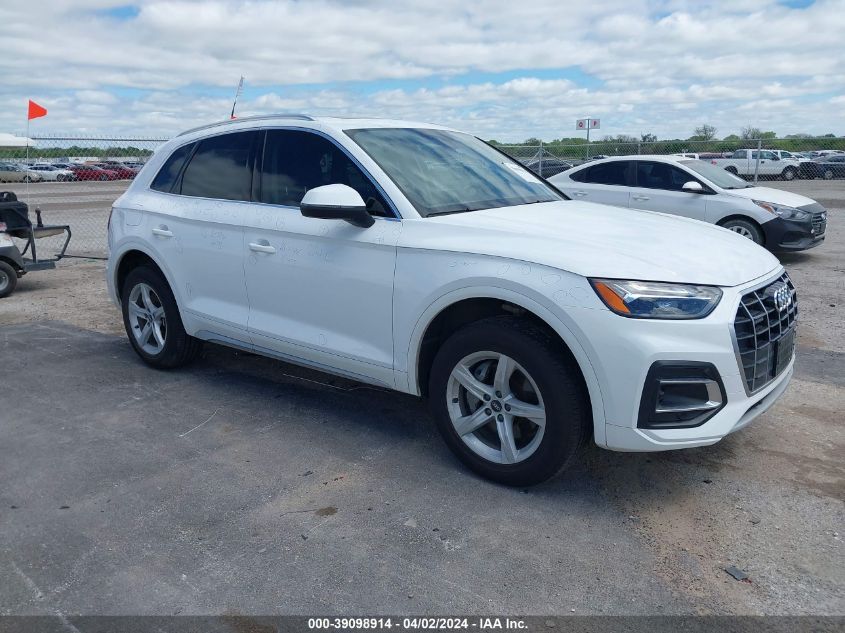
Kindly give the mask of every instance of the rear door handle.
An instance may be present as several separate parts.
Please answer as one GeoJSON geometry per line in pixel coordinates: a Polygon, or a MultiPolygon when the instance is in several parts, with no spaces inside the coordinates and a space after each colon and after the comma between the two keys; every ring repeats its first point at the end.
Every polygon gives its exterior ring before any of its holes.
{"type": "Polygon", "coordinates": [[[249,249],[253,251],[265,253],[272,254],[276,253],[276,248],[270,244],[266,240],[262,240],[257,243],[255,242],[249,243],[249,249]]]}
{"type": "Polygon", "coordinates": [[[152,229],[153,234],[160,237],[169,238],[173,237],[173,233],[168,228],[166,225],[160,225],[160,226],[152,229]]]}
{"type": "Polygon", "coordinates": [[[581,197],[586,196],[589,194],[585,191],[572,191],[573,195],[576,196],[581,197]]]}
{"type": "Polygon", "coordinates": [[[633,199],[639,201],[648,201],[650,198],[647,196],[643,196],[636,195],[632,196],[633,199]]]}

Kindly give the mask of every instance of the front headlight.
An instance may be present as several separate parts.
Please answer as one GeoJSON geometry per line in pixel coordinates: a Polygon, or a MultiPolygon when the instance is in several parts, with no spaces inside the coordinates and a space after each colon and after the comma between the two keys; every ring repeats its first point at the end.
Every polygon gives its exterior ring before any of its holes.
{"type": "Polygon", "coordinates": [[[590,279],[591,285],[608,308],[619,315],[634,318],[667,319],[692,319],[703,318],[715,308],[722,296],[722,292],[719,288],[711,286],[628,280],[604,279],[590,279]]]}
{"type": "Polygon", "coordinates": [[[803,221],[808,219],[812,216],[809,212],[799,209],[783,205],[778,205],[762,201],[751,200],[757,205],[771,213],[780,217],[786,220],[803,221]]]}

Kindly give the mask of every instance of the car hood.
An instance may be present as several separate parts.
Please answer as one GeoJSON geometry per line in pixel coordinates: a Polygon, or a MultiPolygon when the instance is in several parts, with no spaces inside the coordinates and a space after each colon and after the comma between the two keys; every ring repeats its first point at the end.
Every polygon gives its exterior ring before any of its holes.
{"type": "Polygon", "coordinates": [[[741,285],[780,268],[780,262],[766,250],[733,232],[699,221],[656,213],[577,201],[563,201],[483,210],[405,221],[400,243],[403,247],[473,253],[508,258],[552,267],[584,276],[679,282],[724,286],[741,285]]]}
{"type": "Polygon", "coordinates": [[[729,194],[749,199],[798,208],[799,207],[816,204],[816,201],[805,196],[778,189],[766,187],[751,187],[742,189],[728,190],[724,190],[729,194]]]}

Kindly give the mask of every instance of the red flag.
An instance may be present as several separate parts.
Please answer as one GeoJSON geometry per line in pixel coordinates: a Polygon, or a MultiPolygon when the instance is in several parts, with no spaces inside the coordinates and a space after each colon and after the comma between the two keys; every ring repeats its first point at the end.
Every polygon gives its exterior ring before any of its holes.
{"type": "Polygon", "coordinates": [[[47,110],[43,107],[31,100],[29,100],[28,109],[28,121],[37,118],[42,117],[47,115],[47,110]]]}

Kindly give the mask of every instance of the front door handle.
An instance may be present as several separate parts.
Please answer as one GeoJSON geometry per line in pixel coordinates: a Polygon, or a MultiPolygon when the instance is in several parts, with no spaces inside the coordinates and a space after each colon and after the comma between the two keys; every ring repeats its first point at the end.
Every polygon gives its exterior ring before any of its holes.
{"type": "Polygon", "coordinates": [[[249,249],[253,251],[265,253],[272,254],[276,253],[276,248],[270,244],[266,240],[262,240],[257,243],[255,242],[249,243],[249,249]]]}
{"type": "Polygon", "coordinates": [[[572,191],[573,195],[576,196],[581,197],[586,196],[589,194],[587,192],[583,191],[572,191]]]}
{"type": "Polygon", "coordinates": [[[647,196],[633,195],[635,196],[632,196],[633,199],[639,201],[648,201],[650,198],[647,196]]]}
{"type": "Polygon", "coordinates": [[[173,233],[168,228],[166,225],[160,225],[160,226],[152,229],[153,234],[160,237],[169,238],[173,237],[173,233]]]}

